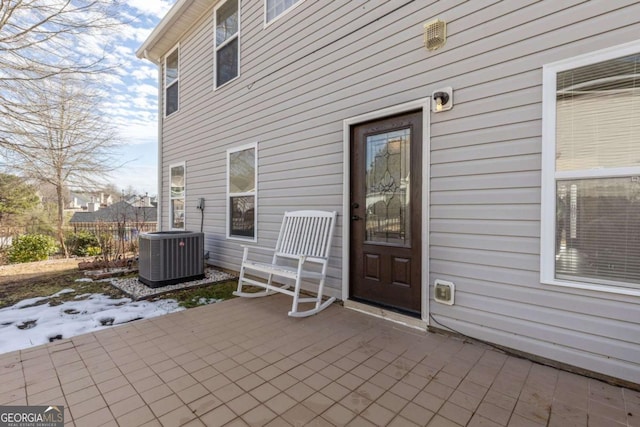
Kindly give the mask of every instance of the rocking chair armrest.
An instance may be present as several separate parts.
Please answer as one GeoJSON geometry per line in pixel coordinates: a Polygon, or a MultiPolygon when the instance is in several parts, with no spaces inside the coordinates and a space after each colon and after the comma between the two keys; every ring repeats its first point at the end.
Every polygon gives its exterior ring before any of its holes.
{"type": "Polygon", "coordinates": [[[245,249],[256,250],[268,252],[274,252],[274,249],[265,247],[250,245],[244,245],[244,244],[240,246],[245,249]]]}
{"type": "Polygon", "coordinates": [[[328,261],[328,257],[322,257],[310,255],[303,254],[295,255],[282,255],[278,254],[276,255],[300,261],[303,263],[310,262],[319,264],[324,263],[328,261]]]}

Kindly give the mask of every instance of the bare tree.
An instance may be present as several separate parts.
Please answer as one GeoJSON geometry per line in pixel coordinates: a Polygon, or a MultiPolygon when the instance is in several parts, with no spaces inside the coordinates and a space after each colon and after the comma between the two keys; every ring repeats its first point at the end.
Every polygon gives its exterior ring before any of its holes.
{"type": "Polygon", "coordinates": [[[26,104],[22,119],[5,125],[11,140],[11,145],[3,147],[0,153],[19,174],[51,185],[56,189],[57,212],[57,233],[63,252],[67,255],[64,236],[64,196],[66,187],[77,188],[96,187],[101,184],[98,180],[121,165],[116,162],[114,151],[119,142],[113,127],[102,117],[100,93],[85,81],[62,76],[57,78],[52,78],[30,85],[30,90],[22,94],[26,104]]]}
{"type": "Polygon", "coordinates": [[[23,120],[25,106],[22,95],[36,83],[54,76],[86,74],[98,74],[109,69],[110,65],[106,59],[106,35],[122,22],[119,18],[120,10],[117,0],[0,0],[0,145],[9,146],[16,143],[9,136],[2,122],[23,120]]]}

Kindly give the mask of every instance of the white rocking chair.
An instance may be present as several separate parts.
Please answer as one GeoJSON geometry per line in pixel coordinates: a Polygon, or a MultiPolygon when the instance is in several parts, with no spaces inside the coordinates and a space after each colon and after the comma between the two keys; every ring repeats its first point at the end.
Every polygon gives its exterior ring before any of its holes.
{"type": "Polygon", "coordinates": [[[336,212],[314,211],[303,211],[285,212],[280,232],[275,249],[243,245],[244,249],[237,290],[232,294],[243,297],[260,297],[270,295],[278,292],[293,296],[292,308],[288,315],[294,317],[306,317],[317,313],[336,301],[334,296],[322,302],[323,290],[325,281],[332,238],[336,220],[336,212]],[[320,281],[316,297],[300,298],[301,280],[310,278],[320,281]],[[249,251],[253,249],[273,252],[272,263],[267,263],[248,260],[249,251]],[[273,285],[273,276],[294,280],[294,290],[289,289],[292,284],[278,285],[273,285]],[[243,292],[242,285],[252,285],[265,288],[263,292],[243,292]],[[247,273],[261,273],[268,276],[265,281],[245,277],[247,273]],[[315,303],[314,309],[299,312],[298,303],[315,303]],[[313,271],[306,268],[313,264],[317,265],[313,271]],[[296,266],[292,265],[292,260],[297,262],[296,266]]]}

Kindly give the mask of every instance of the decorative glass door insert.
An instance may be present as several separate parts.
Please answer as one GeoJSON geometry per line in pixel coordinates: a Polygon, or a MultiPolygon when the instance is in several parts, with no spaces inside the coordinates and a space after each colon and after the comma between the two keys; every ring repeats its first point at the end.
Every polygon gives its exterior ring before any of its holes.
{"type": "Polygon", "coordinates": [[[391,244],[407,247],[411,246],[411,221],[409,208],[410,164],[410,128],[390,132],[367,136],[366,141],[366,233],[365,242],[391,244]]]}

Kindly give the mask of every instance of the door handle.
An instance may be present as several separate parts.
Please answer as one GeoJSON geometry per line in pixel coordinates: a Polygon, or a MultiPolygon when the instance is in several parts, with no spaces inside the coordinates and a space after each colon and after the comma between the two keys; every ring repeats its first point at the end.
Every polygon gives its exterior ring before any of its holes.
{"type": "Polygon", "coordinates": [[[356,220],[360,220],[361,218],[357,215],[353,215],[352,214],[351,219],[355,221],[356,220]]]}

